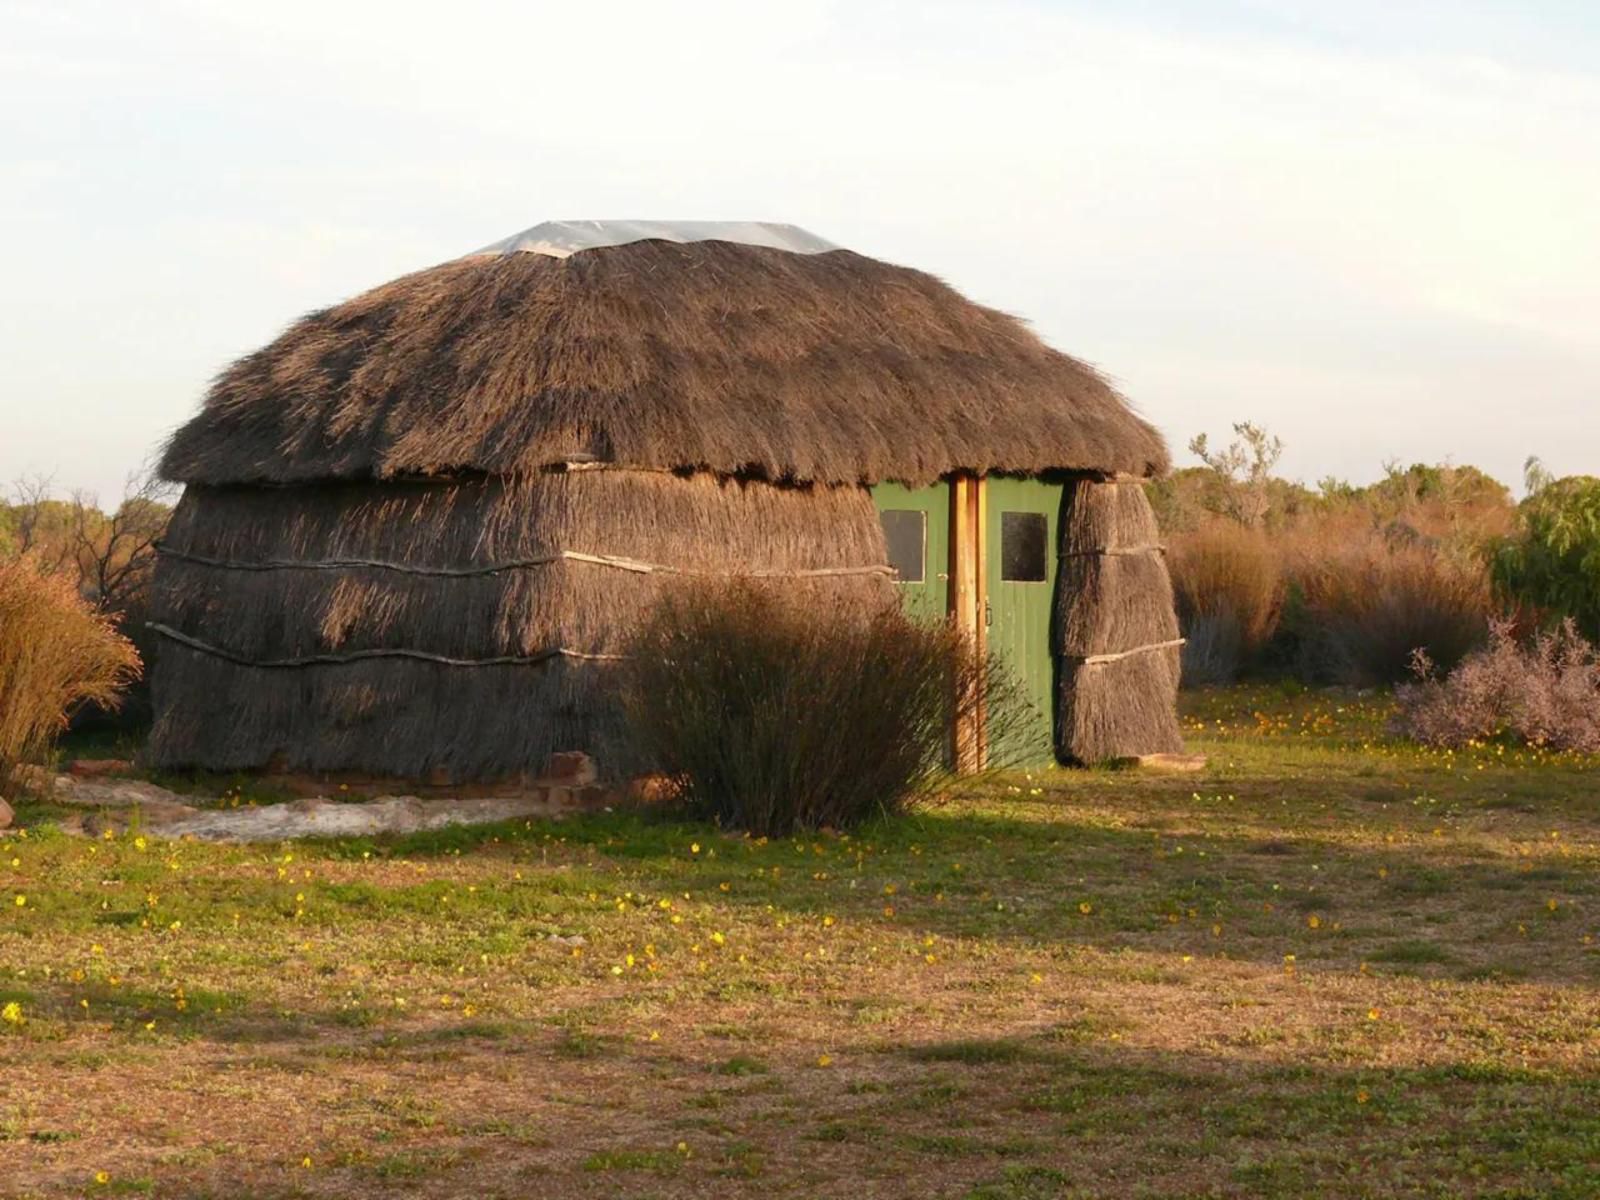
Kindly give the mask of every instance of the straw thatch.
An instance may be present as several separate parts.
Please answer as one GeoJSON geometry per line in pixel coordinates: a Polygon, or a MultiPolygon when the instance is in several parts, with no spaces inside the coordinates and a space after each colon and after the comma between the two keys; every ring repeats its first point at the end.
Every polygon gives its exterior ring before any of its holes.
{"type": "Polygon", "coordinates": [[[649,240],[556,258],[538,254],[468,257],[404,277],[304,320],[218,378],[201,413],[173,436],[162,463],[166,476],[189,483],[292,482],[477,472],[507,476],[579,459],[800,481],[925,483],[953,471],[1035,473],[1052,469],[1156,474],[1169,464],[1164,442],[1093,369],[1046,346],[1016,319],[971,303],[930,275],[839,250],[812,255],[712,241],[684,244],[649,240]]]}
{"type": "Polygon", "coordinates": [[[1068,486],[1063,505],[1057,590],[1057,642],[1061,656],[1056,726],[1057,754],[1065,762],[1091,763],[1128,755],[1178,752],[1183,745],[1175,714],[1181,644],[1171,584],[1155,519],[1140,481],[1102,482],[1081,478],[1068,486]]]}
{"type": "MultiPolygon", "coordinates": [[[[537,769],[552,750],[589,749],[611,776],[642,768],[622,727],[611,674],[625,640],[665,587],[687,578],[750,575],[811,599],[827,620],[850,620],[894,596],[869,485],[890,479],[916,485],[958,472],[1160,474],[1169,464],[1163,441],[1094,370],[1047,347],[1015,319],[968,302],[934,277],[839,250],[807,255],[735,243],[644,241],[572,254],[473,256],[411,275],[305,319],[219,377],[199,414],[169,441],[163,473],[189,485],[170,526],[157,575],[152,619],[164,639],[153,688],[158,715],[149,751],[156,765],[341,771],[460,780],[498,779],[537,769]]],[[[1176,651],[1096,661],[1175,633],[1171,592],[1148,507],[1138,486],[1074,484],[1063,524],[1056,629],[1062,660],[1057,749],[1065,760],[1175,749],[1176,651]]]]}
{"type": "Polygon", "coordinates": [[[759,482],[617,470],[588,470],[454,483],[329,484],[283,489],[191,486],[178,506],[165,544],[155,607],[167,638],[156,683],[159,716],[150,751],[157,765],[240,769],[276,765],[309,771],[354,768],[382,774],[494,779],[539,767],[551,751],[585,747],[615,773],[633,765],[606,676],[611,658],[662,587],[687,577],[765,576],[839,619],[893,601],[881,531],[869,494],[862,487],[778,487],[759,482]]]}

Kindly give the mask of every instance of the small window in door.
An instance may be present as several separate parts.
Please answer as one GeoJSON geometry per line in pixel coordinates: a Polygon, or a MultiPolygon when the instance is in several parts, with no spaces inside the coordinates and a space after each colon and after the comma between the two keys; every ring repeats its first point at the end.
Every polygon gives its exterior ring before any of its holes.
{"type": "Polygon", "coordinates": [[[1001,517],[1001,577],[1003,581],[1026,582],[1043,582],[1047,580],[1048,520],[1045,514],[1029,512],[1002,512],[1001,517]]]}
{"type": "Polygon", "coordinates": [[[888,552],[888,565],[894,569],[900,583],[921,583],[925,581],[926,531],[926,513],[920,510],[883,510],[880,515],[888,552]]]}

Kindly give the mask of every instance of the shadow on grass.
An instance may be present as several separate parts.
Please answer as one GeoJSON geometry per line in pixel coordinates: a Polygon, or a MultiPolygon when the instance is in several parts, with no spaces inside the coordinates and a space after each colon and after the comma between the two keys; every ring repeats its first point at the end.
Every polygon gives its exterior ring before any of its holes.
{"type": "Polygon", "coordinates": [[[1012,1037],[911,1042],[864,1040],[836,1047],[834,1068],[823,1072],[790,1054],[761,1067],[759,1088],[718,1060],[719,1047],[702,1045],[670,1056],[632,1040],[591,1055],[538,1046],[537,1058],[512,1069],[518,1079],[535,1066],[537,1083],[499,1091],[492,1113],[479,1111],[478,1081],[493,1059],[514,1049],[489,1040],[437,1059],[422,1095],[417,1076],[383,1094],[387,1112],[427,1106],[426,1125],[392,1121],[373,1156],[352,1155],[345,1143],[309,1144],[296,1134],[294,1155],[312,1153],[319,1170],[307,1177],[272,1139],[271,1121],[227,1163],[198,1169],[153,1165],[158,1194],[191,1199],[227,1195],[242,1174],[258,1196],[364,1194],[374,1181],[404,1178],[428,1195],[657,1195],[664,1174],[682,1183],[662,1194],[750,1197],[855,1193],[995,1200],[1099,1195],[1530,1197],[1572,1200],[1594,1196],[1600,1140],[1600,1073],[1530,1069],[1491,1062],[1458,1062],[1435,1066],[1295,1064],[1124,1046],[1063,1044],[1049,1031],[1012,1037]],[[630,1096],[606,1106],[546,1104],[549,1096],[630,1096]],[[537,1144],[501,1136],[537,1121],[537,1144]],[[537,1179],[537,1188],[524,1194],[512,1181],[537,1179]]]}
{"type": "MultiPolygon", "coordinates": [[[[1466,980],[1600,981],[1600,954],[1575,951],[1586,908],[1600,899],[1600,880],[1586,858],[1522,860],[1430,836],[1441,803],[1466,803],[1452,792],[1426,803],[1391,783],[1351,780],[1325,784],[1317,798],[1284,804],[1285,790],[1302,784],[1274,774],[1255,775],[1225,795],[1196,779],[1101,771],[992,780],[904,817],[873,823],[850,837],[819,835],[766,842],[726,835],[668,812],[629,811],[449,828],[397,837],[303,841],[295,849],[308,860],[445,862],[464,857],[509,875],[526,870],[531,887],[486,887],[470,898],[445,880],[320,882],[305,922],[310,929],[395,918],[473,923],[523,937],[574,932],[597,914],[584,897],[624,891],[687,897],[754,918],[835,919],[882,925],[886,931],[1166,954],[1224,952],[1235,960],[1275,966],[1292,951],[1306,968],[1351,970],[1364,961],[1381,971],[1466,980]],[[1543,935],[1571,937],[1575,953],[1554,956],[1538,944],[1543,935]],[[1384,827],[1406,835],[1394,845],[1381,841],[1384,827]],[[1363,846],[1341,835],[1361,830],[1363,846]],[[440,899],[457,892],[448,912],[440,899]]],[[[256,880],[210,877],[196,901],[211,906],[272,904],[292,915],[295,905],[256,880]]],[[[273,845],[206,849],[241,864],[283,852],[273,845]]],[[[138,922],[145,914],[130,902],[82,919],[103,924],[138,922]]],[[[194,911],[199,935],[211,933],[204,908],[194,911]]]]}
{"type": "MultiPolygon", "coordinates": [[[[1455,847],[1447,860],[1426,841],[1355,848],[1323,829],[1181,836],[1072,820],[1048,799],[1015,804],[1016,816],[936,809],[868,827],[849,840],[828,836],[769,842],[718,836],[707,827],[658,815],[626,813],[439,831],[382,842],[327,843],[326,853],[347,858],[373,854],[399,858],[464,855],[526,865],[530,851],[549,844],[589,859],[593,871],[568,872],[558,890],[570,899],[589,889],[680,895],[739,912],[774,912],[793,919],[833,917],[934,935],[1171,952],[1183,941],[1190,949],[1276,966],[1289,946],[1307,967],[1372,964],[1383,970],[1473,980],[1540,978],[1566,982],[1600,981],[1600,955],[1577,952],[1583,910],[1600,895],[1600,881],[1584,859],[1531,862],[1455,847]],[[1539,937],[1571,937],[1573,954],[1541,955],[1539,937]],[[893,918],[886,917],[884,887],[893,887],[893,918]],[[1227,941],[1210,938],[1213,924],[1227,929],[1227,941]],[[605,872],[620,867],[625,884],[605,872]]],[[[374,909],[391,902],[387,893],[369,900],[374,909]]]]}

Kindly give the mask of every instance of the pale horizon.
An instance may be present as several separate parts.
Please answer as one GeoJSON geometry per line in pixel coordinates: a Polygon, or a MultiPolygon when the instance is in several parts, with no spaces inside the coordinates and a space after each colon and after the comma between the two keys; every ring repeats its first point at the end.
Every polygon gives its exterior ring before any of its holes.
{"type": "Polygon", "coordinates": [[[568,8],[455,5],[448,28],[390,6],[295,3],[258,11],[195,6],[3,3],[1,209],[13,239],[0,335],[10,369],[0,484],[31,473],[114,500],[127,474],[200,405],[209,378],[307,312],[547,220],[605,218],[787,221],[858,252],[934,272],[977,301],[1026,317],[1051,345],[1101,367],[1166,437],[1181,467],[1194,433],[1225,443],[1232,421],[1255,420],[1285,440],[1284,476],[1372,481],[1386,460],[1479,466],[1520,493],[1523,461],[1535,454],[1556,474],[1600,474],[1599,370],[1600,242],[1591,210],[1600,190],[1600,13],[1552,0],[1507,14],[1476,4],[1318,6],[1283,2],[1098,6],[1070,3],[850,5],[808,0],[761,12],[734,3],[568,8]]]}

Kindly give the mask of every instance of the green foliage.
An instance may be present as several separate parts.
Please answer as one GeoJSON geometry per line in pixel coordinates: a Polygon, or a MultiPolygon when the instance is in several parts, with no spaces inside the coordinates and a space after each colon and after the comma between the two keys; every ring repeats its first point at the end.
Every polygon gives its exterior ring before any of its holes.
{"type": "Polygon", "coordinates": [[[1600,477],[1576,476],[1553,481],[1536,480],[1543,483],[1520,507],[1518,531],[1500,545],[1492,561],[1493,582],[1506,598],[1554,617],[1571,617],[1588,637],[1600,637],[1600,477]]]}
{"type": "Polygon", "coordinates": [[[1241,437],[1225,451],[1214,451],[1203,434],[1189,444],[1205,465],[1181,468],[1150,486],[1149,496],[1161,527],[1167,534],[1192,532],[1213,516],[1275,532],[1302,531],[1306,525],[1341,517],[1364,519],[1377,528],[1400,521],[1432,537],[1469,540],[1503,532],[1509,525],[1514,506],[1509,488],[1472,466],[1385,463],[1383,478],[1362,486],[1334,476],[1323,477],[1313,488],[1271,474],[1281,448],[1279,441],[1247,422],[1235,426],[1241,437]]]}
{"type": "Polygon", "coordinates": [[[1284,449],[1282,439],[1271,435],[1265,429],[1247,421],[1232,425],[1238,439],[1224,450],[1211,451],[1205,433],[1199,434],[1190,441],[1189,448],[1214,473],[1222,485],[1223,512],[1249,529],[1261,526],[1271,508],[1272,473],[1284,449]]]}

